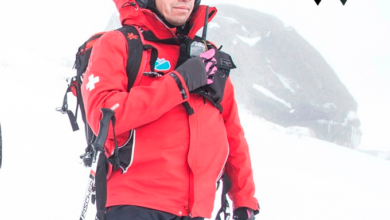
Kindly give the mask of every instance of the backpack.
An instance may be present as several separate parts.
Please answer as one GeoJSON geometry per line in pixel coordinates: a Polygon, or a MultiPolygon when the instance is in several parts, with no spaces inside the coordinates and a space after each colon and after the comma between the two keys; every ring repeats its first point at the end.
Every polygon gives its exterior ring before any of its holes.
{"type": "MultiPolygon", "coordinates": [[[[81,219],[85,219],[88,206],[89,200],[96,204],[98,212],[96,216],[101,215],[104,210],[106,201],[106,179],[108,160],[104,159],[105,155],[101,154],[97,158],[95,150],[92,147],[97,138],[97,137],[92,131],[86,120],[86,114],[81,92],[81,88],[85,72],[87,68],[94,43],[107,32],[100,32],[93,35],[80,46],[76,54],[76,59],[73,68],[77,70],[76,75],[68,79],[67,78],[68,85],[63,100],[62,107],[55,109],[63,114],[67,114],[73,131],[80,130],[77,121],[77,117],[80,112],[84,126],[87,145],[85,152],[80,157],[86,167],[91,167],[90,184],[88,184],[87,194],[80,218],[81,219]],[[68,93],[72,93],[76,98],[75,114],[70,110],[68,104],[68,93]],[[95,163],[96,167],[93,167],[93,163],[98,158],[99,161],[95,163]]],[[[127,92],[132,87],[139,73],[142,58],[144,50],[152,49],[152,54],[153,58],[157,59],[156,50],[149,45],[144,45],[138,28],[131,26],[124,26],[115,30],[122,33],[127,40],[128,46],[128,58],[126,68],[128,79],[127,92]]],[[[104,216],[99,218],[104,220],[104,216]]]]}
{"type": "MultiPolygon", "coordinates": [[[[84,126],[87,145],[84,154],[80,156],[83,162],[86,167],[91,167],[90,178],[80,220],[85,219],[89,201],[91,200],[93,204],[96,202],[97,211],[95,219],[104,220],[104,215],[107,196],[107,183],[106,178],[108,170],[108,163],[112,164],[115,170],[121,165],[119,159],[118,153],[119,151],[117,146],[115,146],[114,158],[107,158],[104,153],[96,152],[95,145],[99,145],[103,152],[105,139],[107,135],[108,125],[110,120],[115,128],[115,121],[114,112],[109,109],[102,109],[103,116],[98,136],[94,134],[86,120],[85,110],[81,92],[83,78],[87,68],[94,43],[107,32],[100,32],[93,35],[80,46],[76,54],[76,59],[73,68],[77,70],[77,74],[67,80],[68,84],[63,100],[62,106],[55,109],[63,114],[67,114],[73,131],[80,130],[76,119],[80,110],[80,112],[84,126]],[[72,93],[77,99],[75,114],[68,107],[68,93],[72,93]],[[104,121],[105,126],[102,126],[102,121],[104,121]],[[104,138],[99,136],[105,136],[104,138]]],[[[142,39],[146,39],[150,41],[159,42],[167,44],[183,44],[172,39],[166,40],[157,39],[151,31],[142,31],[143,38],[140,37],[141,31],[137,28],[133,26],[124,26],[115,30],[120,31],[126,38],[128,46],[128,58],[126,66],[128,81],[127,91],[129,91],[134,84],[139,74],[150,76],[154,77],[154,65],[158,55],[157,49],[150,45],[144,44],[142,39]],[[144,50],[151,50],[150,66],[151,72],[144,72],[140,68],[144,50]]],[[[224,173],[218,181],[218,187],[221,179],[223,179],[223,187],[221,197],[221,206],[216,219],[220,220],[221,213],[225,215],[224,220],[230,216],[229,209],[229,204],[226,198],[226,195],[230,188],[230,181],[224,173]]],[[[186,48],[181,48],[180,58],[177,65],[179,65],[189,58],[186,48]]],[[[194,113],[188,102],[184,102],[183,105],[189,115],[194,113]]]]}
{"type": "MultiPolygon", "coordinates": [[[[95,138],[86,120],[85,110],[81,94],[81,86],[83,81],[83,77],[88,65],[92,49],[94,44],[105,32],[100,32],[93,35],[78,48],[76,55],[76,59],[73,68],[77,70],[77,74],[71,78],[67,79],[68,83],[68,87],[65,94],[62,107],[57,108],[56,110],[64,114],[68,115],[73,131],[80,130],[77,121],[78,110],[80,109],[81,116],[84,123],[86,125],[85,129],[87,144],[92,143],[95,138]],[[70,91],[77,99],[75,114],[68,108],[67,96],[70,91]]],[[[144,48],[138,31],[134,26],[125,26],[118,29],[126,38],[129,47],[128,51],[132,58],[127,60],[127,66],[128,86],[127,88],[128,92],[133,85],[138,74],[144,48]],[[129,35],[134,36],[131,41],[127,36],[129,35]]]]}

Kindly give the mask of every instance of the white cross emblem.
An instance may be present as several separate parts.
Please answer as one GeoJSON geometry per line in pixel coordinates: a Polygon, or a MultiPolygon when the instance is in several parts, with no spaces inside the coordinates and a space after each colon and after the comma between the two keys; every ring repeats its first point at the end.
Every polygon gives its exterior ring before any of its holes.
{"type": "Polygon", "coordinates": [[[95,83],[99,82],[99,76],[94,77],[93,73],[92,75],[90,75],[88,79],[89,81],[86,86],[86,90],[87,88],[90,92],[91,91],[95,88],[95,83]]]}

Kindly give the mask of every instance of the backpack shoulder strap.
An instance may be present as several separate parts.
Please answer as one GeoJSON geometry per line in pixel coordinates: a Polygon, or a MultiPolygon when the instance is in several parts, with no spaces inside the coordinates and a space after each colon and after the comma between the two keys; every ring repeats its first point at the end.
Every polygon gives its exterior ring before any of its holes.
{"type": "Polygon", "coordinates": [[[128,56],[129,54],[127,61],[126,70],[128,78],[128,82],[127,91],[131,90],[130,89],[134,84],[137,78],[138,74],[139,73],[144,49],[143,48],[143,43],[138,29],[134,26],[124,26],[116,30],[121,32],[125,37],[127,41],[128,47],[128,56]]]}

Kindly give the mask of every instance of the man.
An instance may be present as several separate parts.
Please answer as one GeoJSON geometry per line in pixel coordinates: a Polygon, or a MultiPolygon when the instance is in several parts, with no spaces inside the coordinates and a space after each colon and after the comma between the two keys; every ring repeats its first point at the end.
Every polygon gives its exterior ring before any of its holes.
{"type": "MultiPolygon", "coordinates": [[[[126,39],[119,31],[111,31],[103,35],[94,45],[82,89],[88,121],[96,135],[98,131],[102,108],[109,108],[115,111],[116,122],[114,135],[111,127],[105,148],[107,157],[113,155],[116,144],[121,149],[127,149],[128,166],[118,170],[110,167],[107,179],[107,220],[182,220],[210,218],[213,210],[217,182],[224,172],[228,175],[232,184],[229,195],[233,203],[234,218],[239,220],[254,219],[254,213],[259,213],[258,201],[254,198],[255,188],[248,147],[239,119],[232,83],[226,76],[234,66],[230,56],[216,49],[210,42],[207,46],[206,52],[194,55],[189,42],[195,38],[196,32],[202,28],[206,17],[206,6],[199,6],[201,0],[114,0],[119,12],[122,25],[135,25],[143,34],[144,42],[152,48],[142,60],[141,65],[142,72],[138,75],[132,88],[127,92],[126,62],[128,57],[126,39]],[[157,51],[157,59],[153,61],[153,51],[157,51]]],[[[209,21],[216,15],[216,8],[209,7],[209,21]]]]}

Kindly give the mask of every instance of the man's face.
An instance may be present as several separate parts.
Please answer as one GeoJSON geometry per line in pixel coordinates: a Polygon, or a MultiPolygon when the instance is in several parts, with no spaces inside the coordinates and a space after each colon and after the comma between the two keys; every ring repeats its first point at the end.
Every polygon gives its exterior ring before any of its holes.
{"type": "Polygon", "coordinates": [[[184,25],[190,16],[193,10],[194,6],[194,1],[196,0],[155,0],[156,7],[158,11],[162,14],[166,21],[175,26],[179,26],[184,25]]]}

